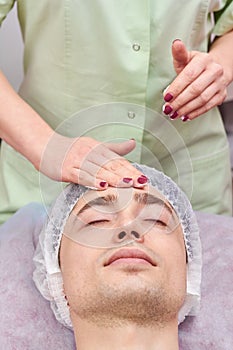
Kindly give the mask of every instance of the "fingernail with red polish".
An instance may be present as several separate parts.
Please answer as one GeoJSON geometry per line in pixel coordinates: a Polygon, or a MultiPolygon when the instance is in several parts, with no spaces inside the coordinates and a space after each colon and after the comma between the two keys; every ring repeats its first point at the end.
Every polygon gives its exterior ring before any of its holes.
{"type": "Polygon", "coordinates": [[[101,181],[99,185],[101,185],[99,186],[103,188],[107,186],[107,182],[105,181],[101,181]]]}
{"type": "Polygon", "coordinates": [[[148,182],[148,180],[146,176],[142,175],[137,179],[137,182],[140,184],[144,184],[148,182]]]}
{"type": "Polygon", "coordinates": [[[168,102],[172,100],[173,99],[173,95],[171,93],[167,93],[164,97],[164,101],[168,102]]]}
{"type": "Polygon", "coordinates": [[[178,117],[178,113],[175,111],[171,116],[170,114],[170,119],[173,120],[177,118],[178,117]]]}
{"type": "Polygon", "coordinates": [[[189,117],[186,115],[182,116],[181,115],[181,119],[183,122],[190,121],[189,117]]]}
{"type": "Polygon", "coordinates": [[[165,115],[169,115],[173,110],[173,108],[169,105],[164,105],[163,107],[163,111],[165,115]]]}
{"type": "Polygon", "coordinates": [[[134,179],[130,178],[123,178],[123,182],[126,183],[128,183],[132,181],[134,179]]]}
{"type": "Polygon", "coordinates": [[[177,38],[173,40],[172,44],[173,44],[178,41],[180,42],[182,40],[177,38]]]}

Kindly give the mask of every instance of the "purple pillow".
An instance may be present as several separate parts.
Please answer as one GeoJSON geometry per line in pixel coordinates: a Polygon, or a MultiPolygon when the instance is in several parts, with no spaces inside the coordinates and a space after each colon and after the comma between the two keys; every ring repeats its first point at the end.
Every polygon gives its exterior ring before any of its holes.
{"type": "MultiPolygon", "coordinates": [[[[72,332],[57,322],[47,301],[39,294],[32,280],[33,264],[32,260],[39,233],[46,217],[46,214],[42,205],[35,203],[31,203],[17,212],[9,221],[0,227],[0,316],[0,339],[1,349],[12,350],[40,350],[75,349],[74,336],[72,332]]],[[[232,328],[233,317],[233,218],[201,213],[197,212],[197,216],[199,224],[203,251],[203,266],[202,299],[200,313],[195,317],[188,317],[179,327],[180,350],[232,350],[233,334],[232,328]]]]}
{"type": "Polygon", "coordinates": [[[203,264],[202,277],[202,284],[201,291],[202,295],[200,313],[195,317],[188,317],[183,324],[181,324],[179,328],[180,350],[233,350],[233,254],[233,218],[218,215],[214,215],[197,212],[196,213],[200,229],[200,233],[202,245],[203,264]]]}

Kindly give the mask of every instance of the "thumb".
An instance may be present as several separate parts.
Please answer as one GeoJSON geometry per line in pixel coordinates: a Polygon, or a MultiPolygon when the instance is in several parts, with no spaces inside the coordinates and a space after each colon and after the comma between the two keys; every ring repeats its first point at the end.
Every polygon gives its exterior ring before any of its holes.
{"type": "Polygon", "coordinates": [[[172,46],[172,50],[173,62],[174,68],[177,74],[179,74],[185,67],[188,63],[190,59],[189,58],[189,53],[184,44],[181,40],[177,39],[173,41],[172,46]]]}
{"type": "Polygon", "coordinates": [[[121,156],[123,156],[127,154],[133,150],[135,148],[136,144],[135,140],[133,139],[118,143],[106,143],[105,146],[110,150],[116,153],[121,156]]]}

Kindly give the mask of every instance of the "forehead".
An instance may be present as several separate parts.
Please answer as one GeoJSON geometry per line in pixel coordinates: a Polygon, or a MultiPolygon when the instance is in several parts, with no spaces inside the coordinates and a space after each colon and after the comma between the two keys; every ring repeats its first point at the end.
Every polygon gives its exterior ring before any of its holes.
{"type": "Polygon", "coordinates": [[[153,187],[148,185],[144,189],[128,188],[116,188],[110,187],[103,191],[98,191],[90,190],[84,193],[84,194],[77,202],[72,212],[77,215],[81,211],[87,208],[93,208],[98,207],[102,205],[106,207],[113,207],[119,211],[123,210],[136,205],[137,206],[152,204],[159,204],[160,206],[164,206],[171,212],[175,212],[171,205],[168,201],[158,190],[153,187]]]}

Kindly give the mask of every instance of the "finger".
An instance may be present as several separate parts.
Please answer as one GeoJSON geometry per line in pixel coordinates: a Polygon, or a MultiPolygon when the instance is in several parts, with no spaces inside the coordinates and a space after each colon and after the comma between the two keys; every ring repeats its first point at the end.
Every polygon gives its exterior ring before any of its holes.
{"type": "Polygon", "coordinates": [[[194,98],[188,102],[183,106],[179,109],[177,111],[180,116],[183,115],[187,115],[191,116],[191,113],[196,110],[203,107],[204,106],[211,100],[212,100],[215,95],[220,94],[221,94],[222,90],[219,90],[219,87],[216,81],[214,83],[210,85],[201,93],[195,98],[194,98]]]}
{"type": "Polygon", "coordinates": [[[135,140],[133,139],[123,142],[119,143],[105,143],[105,146],[110,150],[119,155],[123,156],[127,154],[133,150],[135,148],[136,144],[135,140]]]}
{"type": "Polygon", "coordinates": [[[136,187],[142,187],[146,185],[147,183],[147,178],[139,171],[134,167],[132,166],[130,162],[123,158],[122,157],[118,158],[115,153],[104,147],[103,149],[102,147],[102,154],[106,159],[107,160],[105,164],[104,163],[101,169],[105,168],[104,169],[112,173],[118,174],[122,177],[127,178],[132,178],[133,180],[133,186],[136,187]]]}
{"type": "Polygon", "coordinates": [[[70,178],[69,182],[75,183],[83,186],[98,190],[104,190],[108,188],[108,183],[102,179],[97,177],[98,178],[95,177],[91,174],[82,170],[75,168],[73,168],[70,174],[69,178],[70,178]]]}
{"type": "Polygon", "coordinates": [[[117,187],[131,187],[133,186],[138,188],[142,188],[147,185],[147,178],[143,175],[137,176],[135,180],[131,178],[124,177],[116,175],[113,173],[103,168],[100,168],[93,164],[88,164],[87,167],[88,170],[73,168],[69,178],[69,182],[73,182],[88,187],[95,188],[99,190],[105,190],[108,186],[117,187]]]}
{"type": "MultiPolygon", "coordinates": [[[[109,169],[103,167],[88,160],[86,160],[83,164],[82,168],[79,169],[79,176],[83,177],[83,175],[87,174],[92,177],[93,184],[95,178],[104,180],[105,181],[111,186],[116,187],[131,187],[133,184],[133,178],[130,178],[126,176],[125,168],[124,167],[120,167],[120,158],[118,162],[114,161],[113,169],[109,164],[109,169]]],[[[110,161],[110,165],[111,164],[113,164],[113,161],[110,161]]],[[[98,184],[97,182],[97,186],[98,188],[98,184]]],[[[134,169],[136,168],[131,167],[134,169]]],[[[106,166],[105,163],[104,166],[106,166]]]]}
{"type": "Polygon", "coordinates": [[[205,70],[208,63],[208,58],[204,52],[201,56],[197,56],[192,59],[189,63],[182,71],[173,81],[170,85],[168,91],[166,92],[170,94],[173,96],[173,100],[184,90],[200,76],[205,70]]]}
{"type": "Polygon", "coordinates": [[[189,60],[189,53],[184,44],[181,40],[177,39],[175,41],[174,39],[172,46],[172,50],[173,62],[174,68],[177,74],[179,74],[185,67],[188,64],[189,60]]]}
{"type": "Polygon", "coordinates": [[[99,190],[105,190],[108,186],[119,187],[132,187],[133,183],[133,179],[125,178],[99,167],[94,164],[87,161],[85,164],[85,169],[84,167],[80,169],[74,168],[70,175],[70,181],[88,187],[95,188],[99,190]]]}
{"type": "Polygon", "coordinates": [[[111,186],[120,187],[128,187],[133,186],[139,188],[144,187],[147,183],[148,181],[146,177],[126,160],[124,159],[120,159],[117,161],[113,159],[104,164],[100,169],[98,173],[98,176],[107,180],[111,186]],[[115,175],[113,178],[113,174],[115,175]],[[115,177],[118,176],[118,178],[115,177]]]}
{"type": "MultiPolygon", "coordinates": [[[[119,175],[123,174],[123,173],[128,175],[129,178],[130,173],[135,177],[141,175],[141,171],[140,173],[136,168],[132,166],[130,162],[116,153],[111,150],[110,148],[116,149],[119,144],[107,144],[108,146],[110,145],[110,147],[106,147],[106,144],[99,144],[93,150],[93,152],[91,152],[87,155],[86,159],[102,168],[111,172],[119,175]]],[[[133,147],[135,146],[135,142],[133,139],[131,144],[130,142],[130,150],[133,143],[133,147]]]]}
{"type": "Polygon", "coordinates": [[[107,144],[99,144],[94,148],[92,152],[89,153],[80,165],[80,168],[84,166],[86,169],[87,161],[94,164],[99,167],[97,168],[102,168],[110,172],[120,176],[125,175],[130,176],[130,174],[136,176],[140,176],[141,174],[136,168],[131,165],[129,161],[122,157],[117,154],[105,146],[107,144]]]}
{"type": "Polygon", "coordinates": [[[167,102],[163,107],[164,112],[168,110],[170,115],[175,111],[179,113],[179,115],[186,114],[193,110],[189,108],[189,110],[186,109],[188,105],[193,106],[192,108],[195,109],[201,107],[201,103],[206,103],[219,89],[219,82],[219,78],[216,82],[216,78],[214,74],[210,74],[207,70],[197,78],[197,79],[178,95],[178,97],[168,104],[167,102]]]}
{"type": "MultiPolygon", "coordinates": [[[[94,178],[97,178],[107,182],[109,186],[120,187],[144,187],[147,182],[143,174],[134,167],[125,159],[119,156],[107,148],[103,144],[99,144],[94,148],[93,152],[90,152],[79,166],[76,167],[80,169],[80,176],[83,172],[84,174],[88,173],[92,178],[92,186],[94,186],[94,178]]],[[[98,187],[98,183],[96,186],[98,187]]]]}
{"type": "Polygon", "coordinates": [[[225,99],[227,95],[226,90],[225,91],[217,92],[206,104],[201,107],[194,110],[188,114],[188,118],[191,120],[196,118],[202,115],[207,112],[214,107],[215,107],[222,104],[222,103],[225,99]]]}
{"type": "MultiPolygon", "coordinates": [[[[80,168],[84,162],[88,159],[93,162],[97,164],[101,165],[105,163],[111,159],[120,158],[119,156],[125,155],[134,149],[136,144],[134,139],[120,143],[101,143],[91,139],[85,139],[85,142],[83,142],[83,137],[81,145],[77,148],[77,144],[74,140],[74,147],[71,153],[69,149],[66,156],[71,158],[66,162],[75,162],[75,167],[80,168]],[[77,157],[77,153],[78,151],[79,157],[77,157]]],[[[81,140],[77,140],[80,142],[81,140]]]]}
{"type": "Polygon", "coordinates": [[[76,152],[69,153],[67,158],[63,163],[63,180],[65,181],[75,181],[83,185],[99,187],[95,183],[95,178],[101,179],[101,181],[105,181],[112,186],[136,186],[143,187],[146,182],[144,178],[139,178],[142,174],[125,159],[114,152],[110,148],[116,149],[120,152],[127,152],[135,147],[135,141],[131,140],[123,143],[123,147],[119,144],[111,144],[108,149],[104,143],[94,142],[90,140],[87,145],[88,140],[84,140],[85,142],[78,148],[79,158],[76,152]],[[87,182],[85,182],[85,176],[82,176],[81,180],[77,180],[77,171],[71,176],[69,172],[70,166],[71,164],[71,169],[78,169],[80,170],[79,176],[89,174],[87,182]],[[70,180],[69,177],[73,178],[70,180]]]}
{"type": "Polygon", "coordinates": [[[111,177],[113,173],[118,175],[118,181],[111,182],[112,187],[113,186],[120,187],[126,187],[133,186],[139,188],[143,187],[147,184],[148,180],[145,176],[128,162],[121,161],[123,162],[116,164],[115,160],[112,160],[107,163],[101,168],[98,174],[99,177],[103,177],[112,180],[111,177]]]}

